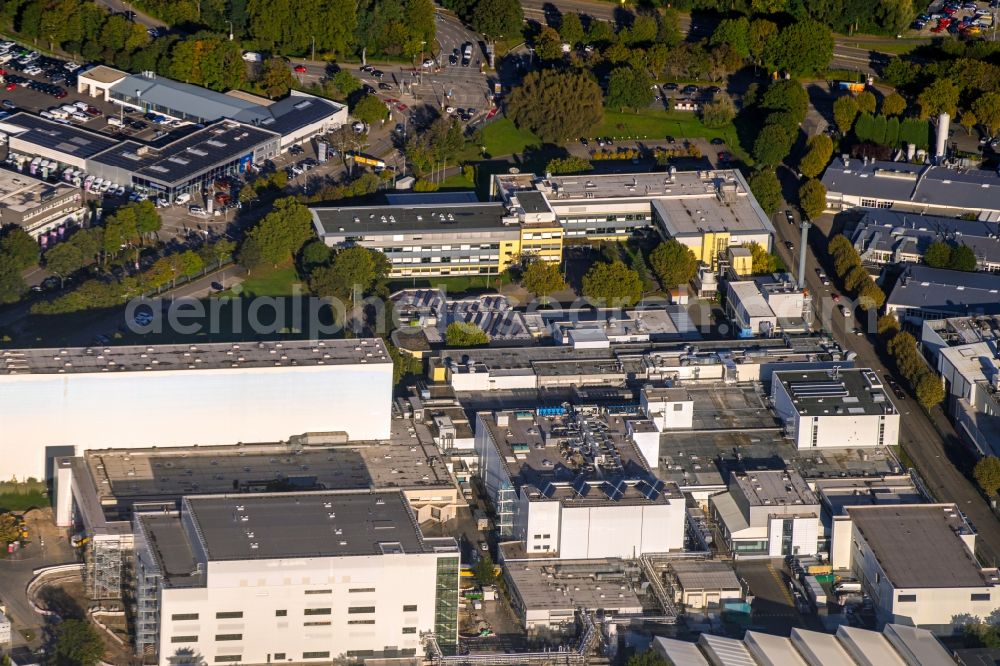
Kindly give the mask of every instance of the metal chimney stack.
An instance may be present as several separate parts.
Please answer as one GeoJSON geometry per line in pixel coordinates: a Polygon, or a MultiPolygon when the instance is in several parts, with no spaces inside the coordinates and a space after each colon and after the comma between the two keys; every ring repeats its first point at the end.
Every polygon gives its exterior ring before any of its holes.
{"type": "Polygon", "coordinates": [[[806,266],[808,242],[808,233],[811,226],[809,220],[803,219],[801,223],[800,255],[799,259],[798,276],[798,288],[802,290],[805,286],[806,266]]]}
{"type": "Polygon", "coordinates": [[[935,162],[940,164],[945,156],[950,126],[950,115],[947,113],[941,113],[938,118],[935,151],[935,162]]]}

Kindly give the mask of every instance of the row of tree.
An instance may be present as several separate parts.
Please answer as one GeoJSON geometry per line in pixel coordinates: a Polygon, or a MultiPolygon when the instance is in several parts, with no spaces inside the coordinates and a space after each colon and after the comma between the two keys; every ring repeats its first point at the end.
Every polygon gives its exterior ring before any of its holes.
{"type": "Polygon", "coordinates": [[[894,315],[888,314],[880,317],[877,323],[877,333],[884,342],[887,351],[893,359],[898,369],[914,391],[918,401],[924,408],[929,410],[941,403],[945,396],[942,380],[927,364],[920,352],[916,340],[910,333],[901,331],[899,323],[894,315]]]}
{"type": "Polygon", "coordinates": [[[745,16],[721,20],[709,42],[715,46],[728,45],[744,61],[764,68],[771,72],[780,71],[798,75],[814,74],[824,71],[832,58],[833,48],[833,38],[829,27],[817,21],[806,18],[782,25],[766,18],[756,18],[751,20],[745,16]]]}
{"type": "Polygon", "coordinates": [[[845,291],[853,293],[862,309],[866,311],[881,308],[885,301],[885,295],[862,265],[860,255],[846,236],[839,234],[829,241],[828,250],[830,255],[834,260],[834,267],[836,275],[841,279],[845,291]]]}
{"type": "Polygon", "coordinates": [[[936,268],[942,268],[961,271],[972,272],[976,271],[978,267],[978,261],[972,248],[962,243],[955,244],[943,241],[934,241],[926,248],[923,257],[924,262],[929,266],[936,268]]]}
{"type": "Polygon", "coordinates": [[[22,298],[27,291],[27,286],[23,278],[23,272],[39,263],[39,245],[29,234],[19,227],[11,227],[0,231],[0,304],[14,303],[22,298]]]}

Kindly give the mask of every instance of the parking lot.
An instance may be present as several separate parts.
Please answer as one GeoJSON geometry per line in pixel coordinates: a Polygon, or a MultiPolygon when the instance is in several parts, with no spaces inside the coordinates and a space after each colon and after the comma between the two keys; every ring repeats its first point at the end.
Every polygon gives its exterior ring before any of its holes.
{"type": "Polygon", "coordinates": [[[1000,12],[1000,0],[981,1],[977,2],[970,0],[963,2],[959,0],[935,0],[928,7],[926,11],[918,16],[911,25],[911,29],[930,36],[947,33],[964,37],[974,37],[995,32],[997,19],[1000,12]]]}

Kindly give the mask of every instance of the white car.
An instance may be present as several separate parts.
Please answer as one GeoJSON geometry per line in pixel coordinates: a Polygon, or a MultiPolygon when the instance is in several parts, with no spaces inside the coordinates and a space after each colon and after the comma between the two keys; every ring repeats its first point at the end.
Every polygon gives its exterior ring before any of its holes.
{"type": "Polygon", "coordinates": [[[455,107],[451,106],[447,106],[444,111],[448,114],[454,114],[456,110],[455,107]]]}
{"type": "Polygon", "coordinates": [[[198,205],[191,205],[188,209],[191,214],[200,215],[204,215],[206,211],[202,206],[198,205]]]}
{"type": "Polygon", "coordinates": [[[180,204],[184,204],[190,201],[191,197],[190,193],[185,192],[180,194],[175,197],[175,203],[180,204]]]}
{"type": "Polygon", "coordinates": [[[81,112],[75,112],[70,114],[73,119],[79,122],[86,122],[91,118],[85,114],[81,112]]]}
{"type": "Polygon", "coordinates": [[[846,318],[850,318],[852,315],[850,309],[849,309],[842,304],[837,306],[843,316],[846,318]]]}
{"type": "Polygon", "coordinates": [[[64,63],[63,67],[69,72],[73,72],[79,69],[82,66],[72,61],[64,63]]]}
{"type": "Polygon", "coordinates": [[[40,74],[43,70],[39,67],[35,65],[31,65],[24,70],[24,73],[28,75],[33,76],[40,74]]]}
{"type": "Polygon", "coordinates": [[[425,68],[430,68],[434,66],[436,62],[432,59],[425,59],[421,65],[425,68]]]}
{"type": "Polygon", "coordinates": [[[251,51],[247,51],[242,54],[243,60],[247,62],[256,63],[262,62],[262,55],[259,53],[251,51]]]}

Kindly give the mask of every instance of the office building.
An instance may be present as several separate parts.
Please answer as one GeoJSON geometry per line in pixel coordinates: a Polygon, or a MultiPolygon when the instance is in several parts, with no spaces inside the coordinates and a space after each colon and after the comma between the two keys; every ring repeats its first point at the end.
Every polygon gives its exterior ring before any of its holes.
{"type": "Polygon", "coordinates": [[[278,441],[296,434],[338,432],[353,440],[386,439],[390,434],[392,362],[381,339],[298,341],[72,348],[12,349],[0,351],[0,414],[4,424],[0,437],[0,453],[7,478],[48,478],[50,458],[96,449],[231,444],[235,442],[278,441]]]}
{"type": "Polygon", "coordinates": [[[86,212],[79,189],[62,182],[51,183],[46,181],[47,174],[38,169],[40,161],[33,167],[42,179],[26,174],[0,170],[0,227],[20,227],[45,246],[60,239],[68,229],[85,222],[86,212]]]}
{"type": "Polygon", "coordinates": [[[897,624],[887,624],[881,633],[855,627],[841,626],[834,635],[792,627],[789,639],[752,630],[747,632],[742,640],[704,634],[695,642],[662,637],[655,637],[650,649],[677,666],[784,666],[794,664],[813,666],[948,666],[955,664],[948,650],[928,631],[897,624]]]}
{"type": "Polygon", "coordinates": [[[421,533],[401,491],[387,490],[185,497],[180,512],[138,513],[135,518],[136,654],[154,653],[157,664],[170,664],[177,655],[197,655],[207,663],[329,663],[336,659],[414,657],[421,649],[421,635],[432,631],[441,646],[456,644],[460,554],[454,538],[427,538],[421,533]]]}
{"type": "Polygon", "coordinates": [[[819,502],[798,471],[791,470],[766,470],[744,473],[732,473],[729,482],[729,491],[709,497],[709,506],[730,550],[737,559],[759,557],[780,557],[790,555],[814,555],[818,552],[820,507],[819,502]]]}
{"type": "Polygon", "coordinates": [[[760,208],[739,170],[678,171],[672,168],[666,172],[650,173],[535,177],[521,174],[495,176],[492,186],[495,193],[513,209],[557,220],[567,239],[622,240],[645,228],[653,227],[667,238],[673,238],[689,247],[698,259],[715,270],[727,257],[728,249],[755,242],[769,251],[774,230],[768,217],[760,208]]]}
{"type": "Polygon", "coordinates": [[[924,214],[941,215],[982,214],[986,217],[1000,215],[1000,174],[994,171],[952,168],[941,166],[847,158],[835,158],[826,169],[821,181],[826,188],[827,209],[835,211],[857,208],[890,208],[924,214]]]}
{"type": "Polygon", "coordinates": [[[898,442],[900,416],[876,373],[870,369],[853,369],[843,370],[836,368],[828,371],[781,371],[773,374],[771,384],[771,398],[775,411],[784,423],[786,432],[799,450],[837,448],[878,447],[893,446],[898,442]]]}
{"type": "Polygon", "coordinates": [[[969,617],[989,618],[1000,606],[997,569],[982,569],[974,554],[976,533],[955,504],[919,504],[907,505],[846,507],[846,515],[834,517],[831,562],[835,570],[849,570],[862,582],[863,590],[873,600],[879,620],[923,627],[938,633],[951,633],[969,617]]]}
{"type": "Polygon", "coordinates": [[[812,300],[807,291],[799,288],[785,276],[777,278],[762,278],[755,280],[735,280],[727,282],[726,312],[735,329],[736,336],[742,338],[762,336],[767,337],[784,333],[800,333],[808,330],[812,319],[812,300]]]}
{"type": "Polygon", "coordinates": [[[541,408],[534,410],[479,412],[475,431],[479,476],[497,515],[497,527],[501,538],[520,541],[527,556],[558,556],[563,559],[587,559],[607,557],[634,558],[645,553],[683,549],[685,515],[684,498],[675,485],[656,478],[628,437],[622,417],[569,408],[541,408]]]}
{"type": "Polygon", "coordinates": [[[1000,271],[1000,222],[984,220],[967,220],[950,217],[922,215],[887,209],[871,209],[866,211],[861,219],[848,236],[859,253],[864,263],[878,265],[906,263],[921,263],[928,246],[936,242],[968,246],[975,253],[979,270],[994,272],[1000,271]]]}
{"type": "Polygon", "coordinates": [[[904,266],[904,270],[887,296],[885,307],[886,313],[895,314],[901,322],[920,325],[923,320],[967,316],[1000,314],[1000,275],[939,269],[920,264],[911,263],[904,266]]]}
{"type": "Polygon", "coordinates": [[[995,339],[939,349],[936,369],[944,384],[946,395],[945,407],[963,438],[978,455],[997,455],[1000,451],[1000,354],[995,339]]]}
{"type": "Polygon", "coordinates": [[[104,66],[97,66],[78,75],[77,91],[145,113],[154,113],[169,118],[191,123],[209,124],[221,119],[231,120],[275,133],[280,137],[280,151],[284,152],[292,146],[345,124],[348,118],[347,106],[294,90],[285,98],[274,101],[237,91],[223,93],[158,76],[151,72],[132,74],[104,66]]]}

